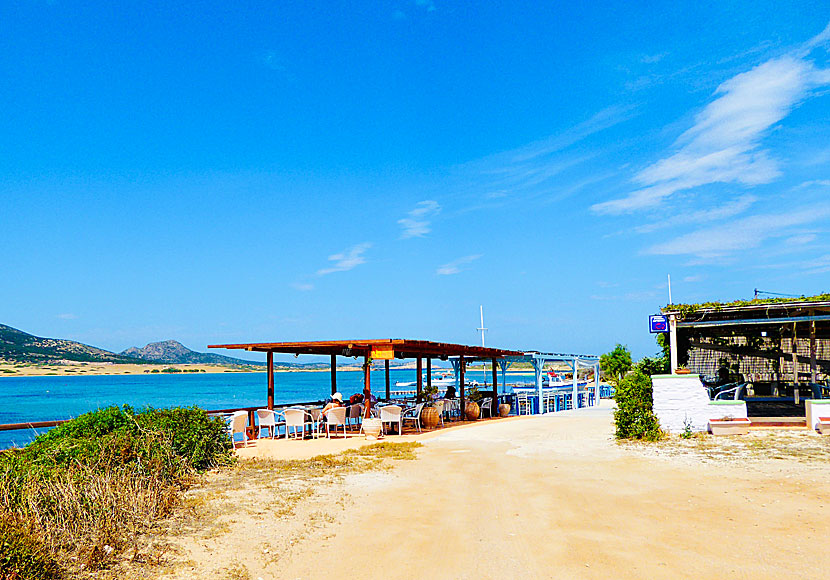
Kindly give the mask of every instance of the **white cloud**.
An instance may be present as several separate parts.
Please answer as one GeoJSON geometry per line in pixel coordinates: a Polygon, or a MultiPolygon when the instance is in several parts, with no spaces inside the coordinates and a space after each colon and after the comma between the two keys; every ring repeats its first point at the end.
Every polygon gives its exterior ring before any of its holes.
{"type": "Polygon", "coordinates": [[[314,289],[314,285],[310,283],[304,282],[294,282],[290,286],[299,291],[310,291],[314,289]]]}
{"type": "Polygon", "coordinates": [[[402,227],[403,231],[400,237],[404,239],[415,237],[423,237],[431,231],[431,222],[428,218],[432,217],[440,212],[441,208],[440,204],[433,200],[425,200],[417,203],[415,207],[407,215],[408,217],[398,220],[398,224],[402,227]]]}
{"type": "Polygon", "coordinates": [[[800,209],[786,213],[780,213],[750,216],[713,227],[700,230],[680,236],[673,240],[652,246],[645,253],[663,255],[691,255],[707,259],[722,257],[735,251],[751,249],[759,246],[765,239],[790,235],[795,227],[810,223],[830,217],[830,204],[800,209]]]}
{"type": "Polygon", "coordinates": [[[362,256],[373,244],[366,242],[353,246],[344,252],[329,256],[328,260],[335,263],[331,267],[318,270],[317,274],[321,276],[336,272],[347,271],[352,269],[361,264],[365,263],[366,259],[362,256]]]}
{"type": "Polygon", "coordinates": [[[687,212],[681,212],[672,217],[667,217],[655,222],[635,227],[635,232],[642,234],[650,233],[660,229],[690,224],[697,224],[727,219],[743,213],[757,201],[757,196],[746,194],[721,206],[702,210],[687,212]]]}
{"type": "Polygon", "coordinates": [[[73,320],[78,318],[76,314],[70,313],[62,313],[57,315],[57,318],[65,320],[73,320]]]}
{"type": "Polygon", "coordinates": [[[786,239],[785,243],[789,245],[804,245],[809,243],[813,241],[817,238],[816,234],[809,233],[807,234],[803,234],[795,235],[786,239]]]}
{"type": "Polygon", "coordinates": [[[470,263],[480,258],[482,254],[476,254],[462,257],[441,266],[436,271],[436,275],[452,275],[460,273],[462,270],[462,266],[470,263]]]}
{"type": "Polygon", "coordinates": [[[682,281],[686,283],[692,283],[699,282],[705,279],[705,276],[701,275],[690,275],[683,278],[682,281]]]}
{"type": "Polygon", "coordinates": [[[673,153],[640,171],[633,180],[641,187],[622,198],[596,204],[591,207],[596,213],[617,214],[653,207],[677,192],[713,183],[735,183],[747,186],[754,186],[771,182],[780,175],[778,164],[766,150],[760,148],[761,142],[773,126],[784,118],[817,87],[830,83],[830,71],[818,69],[810,62],[793,54],[768,61],[721,84],[714,93],[718,97],[708,104],[695,118],[695,124],[677,139],[673,153]]]}
{"type": "Polygon", "coordinates": [[[827,254],[804,264],[805,274],[810,275],[822,274],[825,273],[830,272],[830,254],[827,254]]]}

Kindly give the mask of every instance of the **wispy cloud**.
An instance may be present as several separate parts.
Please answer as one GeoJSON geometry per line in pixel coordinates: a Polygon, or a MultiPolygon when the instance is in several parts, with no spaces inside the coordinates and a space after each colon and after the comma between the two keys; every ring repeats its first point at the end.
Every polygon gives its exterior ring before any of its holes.
{"type": "Polygon", "coordinates": [[[335,263],[331,267],[318,270],[317,275],[322,276],[333,273],[351,270],[357,266],[366,262],[366,259],[362,256],[373,244],[365,242],[360,244],[355,245],[341,253],[330,255],[328,261],[335,263]]]}
{"type": "Polygon", "coordinates": [[[431,231],[431,222],[429,218],[433,217],[440,212],[441,206],[435,200],[425,200],[417,203],[414,209],[408,212],[407,217],[397,221],[402,228],[401,238],[405,239],[415,237],[423,237],[431,231]]]}
{"type": "Polygon", "coordinates": [[[57,318],[64,320],[73,320],[78,318],[77,314],[71,313],[62,313],[57,315],[57,318]]]}
{"type": "Polygon", "coordinates": [[[647,254],[670,255],[690,255],[705,259],[720,258],[736,251],[756,248],[769,238],[787,236],[793,233],[792,229],[830,217],[830,205],[825,204],[779,213],[750,216],[713,227],[701,229],[667,242],[655,245],[646,250],[647,254]]]}
{"type": "Polygon", "coordinates": [[[748,210],[757,200],[757,196],[746,194],[717,207],[689,212],[682,212],[672,217],[667,217],[655,222],[638,226],[633,229],[636,233],[644,234],[671,227],[675,228],[682,225],[699,224],[727,219],[741,214],[748,210]]]}
{"type": "Polygon", "coordinates": [[[291,284],[291,287],[299,291],[310,291],[314,289],[314,285],[310,283],[306,282],[295,282],[291,284]]]}
{"type": "MultiPolygon", "coordinates": [[[[782,120],[817,88],[830,83],[830,70],[816,68],[814,64],[806,59],[807,53],[802,51],[769,60],[722,83],[715,92],[716,97],[695,118],[695,123],[676,140],[673,153],[640,171],[633,179],[640,188],[621,198],[596,204],[591,207],[596,213],[617,214],[653,207],[677,192],[713,183],[735,183],[747,186],[755,186],[773,181],[781,174],[778,162],[761,145],[763,139],[774,125],[782,120]]],[[[826,41],[818,41],[826,32],[810,41],[816,46],[826,41]]]]}
{"type": "Polygon", "coordinates": [[[452,275],[460,273],[464,268],[461,267],[480,258],[482,254],[476,254],[462,257],[441,266],[436,271],[436,275],[452,275]]]}

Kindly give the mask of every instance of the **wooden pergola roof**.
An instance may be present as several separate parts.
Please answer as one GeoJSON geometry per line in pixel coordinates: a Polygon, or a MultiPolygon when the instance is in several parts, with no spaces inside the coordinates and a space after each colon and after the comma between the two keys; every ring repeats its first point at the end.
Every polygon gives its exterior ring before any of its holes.
{"type": "Polygon", "coordinates": [[[376,353],[392,351],[394,358],[434,358],[445,359],[458,356],[490,359],[524,355],[519,351],[477,346],[406,339],[362,339],[354,340],[252,343],[208,345],[208,348],[241,349],[258,352],[275,353],[344,356],[371,356],[376,353]]]}

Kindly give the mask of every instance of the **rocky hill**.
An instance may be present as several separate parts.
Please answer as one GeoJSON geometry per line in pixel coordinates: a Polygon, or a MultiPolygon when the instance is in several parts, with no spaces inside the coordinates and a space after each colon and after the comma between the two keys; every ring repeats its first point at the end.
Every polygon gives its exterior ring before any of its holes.
{"type": "Polygon", "coordinates": [[[256,361],[251,361],[210,353],[203,353],[191,350],[175,340],[167,340],[148,344],[144,348],[132,347],[127,349],[120,353],[121,356],[136,358],[148,362],[166,364],[207,364],[230,365],[263,365],[264,363],[256,361]]]}
{"type": "Polygon", "coordinates": [[[85,362],[142,363],[146,362],[122,354],[118,354],[70,340],[38,337],[8,326],[0,324],[0,359],[9,361],[35,363],[49,363],[63,360],[85,362]]]}

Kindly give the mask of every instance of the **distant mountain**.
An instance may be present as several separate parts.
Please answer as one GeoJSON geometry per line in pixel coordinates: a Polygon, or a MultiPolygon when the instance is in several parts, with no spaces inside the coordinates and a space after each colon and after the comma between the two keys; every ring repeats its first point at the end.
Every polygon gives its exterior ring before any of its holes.
{"type": "Polygon", "coordinates": [[[8,326],[0,324],[0,359],[12,361],[35,363],[45,363],[63,360],[86,362],[140,363],[145,362],[122,354],[118,354],[70,340],[46,338],[38,337],[8,326]]]}
{"type": "Polygon", "coordinates": [[[229,365],[253,365],[262,366],[263,362],[245,360],[216,354],[196,352],[186,347],[174,339],[147,344],[144,348],[130,347],[119,354],[122,356],[135,358],[148,362],[166,364],[206,364],[229,365]]]}

